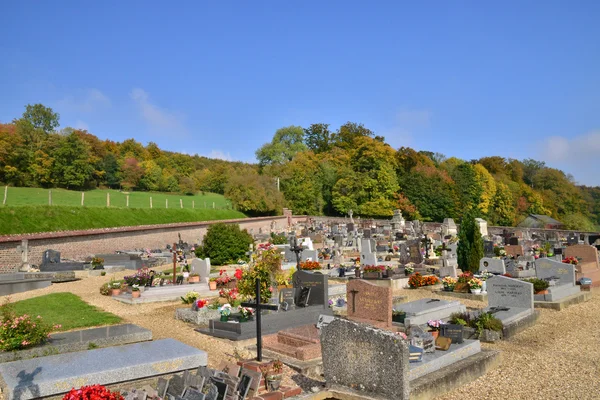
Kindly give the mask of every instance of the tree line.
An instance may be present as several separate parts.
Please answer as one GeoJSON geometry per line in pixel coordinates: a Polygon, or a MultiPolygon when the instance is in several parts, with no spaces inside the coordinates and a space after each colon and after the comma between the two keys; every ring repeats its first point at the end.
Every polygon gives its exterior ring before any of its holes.
{"type": "Polygon", "coordinates": [[[515,225],[529,213],[549,215],[563,222],[568,228],[591,230],[600,223],[600,188],[578,186],[570,176],[539,161],[507,159],[498,156],[467,160],[404,147],[395,149],[362,124],[349,122],[334,130],[326,123],[313,124],[307,127],[291,126],[278,129],[271,140],[256,151],[258,164],[225,161],[161,150],[153,141],[145,146],[131,138],[121,142],[100,139],[87,131],[69,128],[59,129],[59,115],[50,108],[37,104],[27,106],[21,117],[0,126],[0,182],[16,186],[58,187],[81,190],[103,187],[131,190],[175,192],[190,194],[200,191],[224,194],[238,210],[250,215],[270,215],[279,213],[285,205],[298,214],[323,215],[345,215],[351,208],[356,216],[382,218],[390,218],[394,209],[400,208],[406,218],[440,222],[449,216],[459,220],[470,210],[494,225],[515,225]]]}

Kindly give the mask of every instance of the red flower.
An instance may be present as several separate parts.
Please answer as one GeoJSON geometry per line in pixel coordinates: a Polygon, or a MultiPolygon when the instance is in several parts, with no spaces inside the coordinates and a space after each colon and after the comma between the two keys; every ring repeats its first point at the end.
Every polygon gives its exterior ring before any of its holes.
{"type": "Polygon", "coordinates": [[[237,268],[234,274],[234,276],[235,276],[237,280],[241,280],[242,278],[243,273],[242,269],[237,268]]]}
{"type": "Polygon", "coordinates": [[[118,391],[112,393],[102,385],[93,385],[91,386],[84,386],[79,389],[74,389],[74,388],[63,397],[63,400],[123,400],[123,398],[118,391]]]}

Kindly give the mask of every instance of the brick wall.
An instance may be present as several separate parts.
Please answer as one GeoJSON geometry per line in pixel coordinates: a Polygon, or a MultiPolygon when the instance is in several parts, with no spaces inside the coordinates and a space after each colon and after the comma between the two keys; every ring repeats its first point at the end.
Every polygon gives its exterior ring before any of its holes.
{"type": "Polygon", "coordinates": [[[246,229],[250,232],[258,233],[260,229],[268,233],[272,223],[275,230],[287,228],[287,217],[278,216],[222,221],[214,221],[202,223],[194,223],[163,225],[148,227],[131,227],[89,231],[60,232],[9,236],[0,237],[0,273],[16,272],[22,264],[22,248],[27,247],[29,265],[41,265],[43,251],[50,249],[61,251],[61,259],[82,260],[94,254],[107,253],[113,253],[117,250],[127,250],[151,248],[157,248],[164,249],[167,244],[178,242],[178,234],[181,234],[182,241],[190,243],[200,243],[210,225],[218,222],[235,223],[239,225],[241,229],[246,229]]]}

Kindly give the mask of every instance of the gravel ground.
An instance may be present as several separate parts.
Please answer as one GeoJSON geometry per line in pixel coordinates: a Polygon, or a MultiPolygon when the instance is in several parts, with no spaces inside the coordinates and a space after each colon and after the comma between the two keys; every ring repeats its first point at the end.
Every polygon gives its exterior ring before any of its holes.
{"type": "MultiPolygon", "coordinates": [[[[558,399],[600,399],[600,300],[600,291],[596,289],[592,301],[572,306],[563,311],[541,310],[541,315],[536,325],[508,340],[495,344],[481,344],[485,348],[502,350],[502,361],[501,366],[468,385],[448,393],[438,399],[450,400],[457,399],[528,399],[535,398],[558,399]]],[[[134,323],[152,330],[154,339],[173,338],[209,353],[209,366],[216,367],[223,361],[232,361],[236,352],[246,356],[253,356],[242,347],[255,343],[254,340],[235,342],[213,338],[193,331],[192,326],[174,319],[175,308],[183,306],[178,302],[131,305],[123,304],[99,293],[99,287],[110,280],[110,276],[87,278],[77,282],[54,284],[47,288],[12,295],[13,302],[50,293],[71,292],[78,295],[91,304],[122,317],[125,322],[134,323]]],[[[395,294],[408,295],[410,301],[426,297],[452,298],[440,296],[425,290],[397,290],[395,294]]],[[[460,300],[468,307],[478,308],[485,306],[483,302],[460,300]]],[[[115,277],[121,277],[132,272],[115,273],[115,277]]]]}

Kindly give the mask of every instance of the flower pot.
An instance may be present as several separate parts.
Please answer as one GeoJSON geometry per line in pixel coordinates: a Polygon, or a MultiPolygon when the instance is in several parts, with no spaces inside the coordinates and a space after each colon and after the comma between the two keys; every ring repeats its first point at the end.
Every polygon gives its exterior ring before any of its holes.
{"type": "Polygon", "coordinates": [[[382,273],[378,272],[364,272],[363,274],[363,278],[366,279],[381,279],[382,273]]]}
{"type": "Polygon", "coordinates": [[[439,335],[439,331],[429,331],[429,332],[433,337],[435,341],[437,339],[439,335]]]}
{"type": "Polygon", "coordinates": [[[463,293],[468,293],[469,289],[469,287],[468,283],[457,283],[454,288],[454,292],[463,293]]]}
{"type": "Polygon", "coordinates": [[[211,281],[210,280],[209,285],[210,290],[215,290],[217,289],[217,285],[216,281],[211,281]]]}
{"type": "Polygon", "coordinates": [[[132,291],[132,298],[139,298],[141,294],[141,292],[139,291],[132,291]]]}
{"type": "Polygon", "coordinates": [[[189,283],[198,283],[200,281],[200,277],[198,276],[190,276],[188,280],[189,283]]]}
{"type": "Polygon", "coordinates": [[[361,272],[360,268],[357,267],[355,270],[355,276],[356,278],[360,278],[361,276],[361,272]]]}
{"type": "Polygon", "coordinates": [[[266,378],[267,384],[269,391],[275,391],[279,389],[281,382],[282,378],[281,374],[277,376],[270,376],[266,378]]]}
{"type": "Polygon", "coordinates": [[[112,289],[112,296],[117,296],[121,294],[121,289],[112,289]]]}
{"type": "Polygon", "coordinates": [[[190,273],[188,272],[183,272],[183,277],[185,278],[189,278],[190,273]]]}
{"type": "Polygon", "coordinates": [[[220,321],[224,322],[228,322],[229,318],[229,316],[225,315],[221,315],[220,317],[220,321]]]}
{"type": "Polygon", "coordinates": [[[452,292],[454,291],[454,287],[452,286],[445,286],[444,289],[444,291],[448,292],[452,292]]]}
{"type": "Polygon", "coordinates": [[[240,316],[239,315],[238,320],[240,323],[246,322],[250,319],[247,317],[240,316]]]}
{"type": "Polygon", "coordinates": [[[544,295],[548,294],[548,290],[546,289],[544,290],[543,290],[535,292],[535,294],[540,295],[544,295]]]}
{"type": "Polygon", "coordinates": [[[477,288],[479,289],[470,289],[472,294],[481,294],[481,288],[477,288]]]}
{"type": "Polygon", "coordinates": [[[392,315],[392,321],[395,322],[401,323],[403,324],[405,320],[406,314],[407,313],[401,313],[403,314],[392,315]]]}

